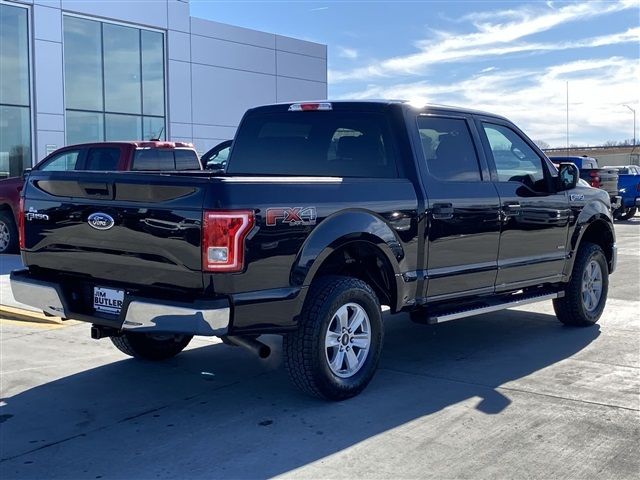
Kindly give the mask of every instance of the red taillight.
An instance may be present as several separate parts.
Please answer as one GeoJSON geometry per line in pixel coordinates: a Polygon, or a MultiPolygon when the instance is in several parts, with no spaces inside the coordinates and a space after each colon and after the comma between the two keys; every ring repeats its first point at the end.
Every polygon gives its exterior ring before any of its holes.
{"type": "Polygon", "coordinates": [[[20,250],[25,248],[25,219],[24,202],[24,198],[20,198],[19,204],[18,221],[19,245],[20,250]]]}
{"type": "Polygon", "coordinates": [[[597,172],[590,172],[591,180],[590,185],[595,188],[599,188],[601,185],[600,178],[597,172]]]}
{"type": "Polygon", "coordinates": [[[202,263],[204,271],[222,271],[226,272],[241,271],[244,265],[244,241],[254,225],[254,215],[252,211],[239,211],[205,211],[203,221],[202,248],[202,263]]]}

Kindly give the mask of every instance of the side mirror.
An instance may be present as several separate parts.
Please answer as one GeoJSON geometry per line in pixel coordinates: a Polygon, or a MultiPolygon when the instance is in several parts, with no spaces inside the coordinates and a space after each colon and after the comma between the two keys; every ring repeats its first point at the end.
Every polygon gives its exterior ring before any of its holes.
{"type": "Polygon", "coordinates": [[[22,178],[23,176],[23,180],[27,180],[26,179],[32,170],[32,169],[30,166],[29,168],[25,168],[23,171],[22,178]]]}
{"type": "Polygon", "coordinates": [[[575,164],[567,162],[568,163],[560,163],[559,167],[558,184],[558,191],[570,190],[576,187],[578,183],[579,178],[579,170],[575,164]]]}

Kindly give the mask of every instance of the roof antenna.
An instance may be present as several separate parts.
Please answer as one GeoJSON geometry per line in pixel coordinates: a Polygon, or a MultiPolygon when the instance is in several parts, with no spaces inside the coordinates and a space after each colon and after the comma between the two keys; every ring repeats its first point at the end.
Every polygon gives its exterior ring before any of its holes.
{"type": "Polygon", "coordinates": [[[165,127],[164,124],[158,133],[157,137],[149,139],[151,140],[149,141],[161,141],[160,138],[164,131],[165,127]]]}

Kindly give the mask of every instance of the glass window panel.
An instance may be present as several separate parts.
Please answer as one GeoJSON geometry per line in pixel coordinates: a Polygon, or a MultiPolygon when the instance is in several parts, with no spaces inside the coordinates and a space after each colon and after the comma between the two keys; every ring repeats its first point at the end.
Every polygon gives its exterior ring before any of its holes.
{"type": "Polygon", "coordinates": [[[84,170],[95,171],[110,171],[117,170],[121,152],[120,148],[114,147],[100,147],[90,149],[85,163],[84,170]]]}
{"type": "Polygon", "coordinates": [[[175,170],[175,163],[173,150],[165,150],[148,148],[146,149],[140,149],[135,151],[132,170],[175,170]]]}
{"type": "Polygon", "coordinates": [[[177,149],[174,150],[175,160],[175,166],[176,170],[202,170],[201,165],[196,153],[196,152],[190,149],[177,149]]]}
{"type": "Polygon", "coordinates": [[[166,138],[165,131],[165,123],[164,118],[154,117],[143,117],[143,136],[144,140],[158,139],[162,140],[166,138]]]}
{"type": "Polygon", "coordinates": [[[67,108],[93,110],[103,110],[101,24],[94,21],[64,16],[64,61],[65,83],[65,102],[67,108]]]}
{"type": "Polygon", "coordinates": [[[141,139],[141,117],[128,115],[106,114],[105,117],[105,141],[137,141],[141,139]]]}
{"type": "Polygon", "coordinates": [[[30,104],[29,97],[29,68],[27,22],[27,9],[9,6],[4,4],[0,4],[0,103],[26,106],[30,104]]]}
{"type": "Polygon", "coordinates": [[[25,168],[31,166],[30,157],[30,116],[28,107],[0,106],[0,178],[4,178],[12,176],[20,176],[25,168]]]}
{"type": "Polygon", "coordinates": [[[79,156],[81,150],[75,150],[71,151],[66,151],[54,156],[40,166],[38,169],[44,171],[64,171],[75,170],[79,156]]]}
{"type": "Polygon", "coordinates": [[[163,36],[161,33],[142,30],[141,33],[142,55],[143,106],[143,113],[147,115],[157,115],[164,116],[164,53],[163,36]]]}
{"type": "Polygon", "coordinates": [[[104,23],[103,28],[105,111],[141,114],[140,44],[140,30],[122,26],[104,23]]]}
{"type": "Polygon", "coordinates": [[[91,142],[99,142],[104,140],[104,114],[97,112],[86,112],[66,111],[66,136],[67,144],[75,144],[91,142]]]}

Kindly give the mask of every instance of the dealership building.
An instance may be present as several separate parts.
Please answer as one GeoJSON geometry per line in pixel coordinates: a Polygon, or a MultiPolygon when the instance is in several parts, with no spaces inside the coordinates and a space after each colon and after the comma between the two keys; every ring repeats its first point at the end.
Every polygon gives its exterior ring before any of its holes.
{"type": "Polygon", "coordinates": [[[325,45],[192,17],[188,0],[111,1],[107,0],[0,1],[0,178],[17,175],[55,149],[73,143],[116,140],[138,140],[154,138],[193,142],[200,153],[224,140],[232,138],[243,113],[249,107],[267,103],[327,98],[327,50],[325,45]]]}

